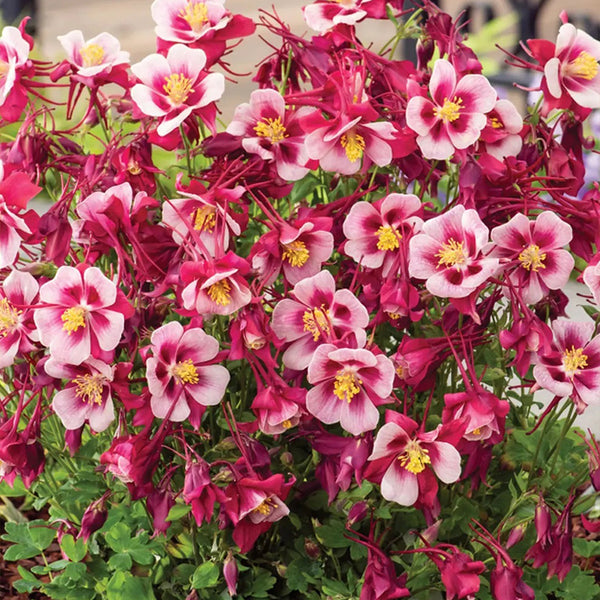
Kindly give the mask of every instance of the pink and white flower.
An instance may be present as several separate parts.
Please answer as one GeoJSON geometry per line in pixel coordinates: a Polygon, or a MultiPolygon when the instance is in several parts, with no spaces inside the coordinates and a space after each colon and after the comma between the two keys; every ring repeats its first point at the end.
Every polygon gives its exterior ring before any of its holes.
{"type": "Polygon", "coordinates": [[[538,385],[559,397],[570,397],[574,402],[579,413],[583,412],[588,405],[600,405],[600,335],[594,335],[595,328],[593,322],[578,322],[565,319],[557,319],[551,325],[554,335],[554,343],[551,351],[540,356],[538,364],[534,367],[533,374],[538,385]]]}
{"type": "Polygon", "coordinates": [[[421,228],[423,222],[421,217],[423,212],[422,203],[416,195],[392,193],[373,204],[366,202],[358,202],[353,205],[343,224],[343,231],[347,241],[343,250],[358,263],[370,269],[376,269],[383,266],[383,277],[387,276],[394,265],[398,268],[397,259],[402,247],[407,249],[407,240],[421,228]]]}
{"type": "Polygon", "coordinates": [[[509,156],[517,156],[522,148],[522,139],[520,133],[523,127],[523,120],[513,103],[506,99],[499,99],[492,110],[487,115],[487,123],[480,135],[478,149],[486,152],[499,160],[509,156]]]}
{"type": "Polygon", "coordinates": [[[318,346],[323,343],[342,340],[357,347],[362,347],[366,342],[366,328],[369,322],[369,316],[367,310],[349,289],[336,290],[334,277],[327,271],[323,271],[312,277],[307,278],[296,284],[291,294],[294,299],[285,298],[274,307],[272,327],[277,337],[290,344],[284,353],[282,359],[284,364],[291,369],[302,370],[308,366],[318,346]]]}
{"type": "Polygon", "coordinates": [[[121,291],[97,267],[79,268],[63,266],[58,269],[54,278],[40,287],[40,307],[34,311],[34,320],[38,329],[41,343],[50,349],[51,356],[58,361],[74,365],[79,365],[91,356],[98,358],[105,352],[115,349],[119,342],[124,329],[124,320],[133,314],[133,309],[121,291]]]}
{"type": "Polygon", "coordinates": [[[313,4],[303,7],[304,18],[308,26],[320,33],[324,33],[336,26],[340,24],[349,25],[354,25],[363,19],[368,16],[379,18],[385,16],[385,4],[380,0],[317,0],[313,4]]]}
{"type": "Polygon", "coordinates": [[[31,234],[31,230],[24,219],[17,215],[9,207],[2,196],[0,194],[0,268],[4,268],[12,265],[17,258],[23,238],[31,234]]]}
{"type": "Polygon", "coordinates": [[[510,264],[505,267],[505,277],[527,304],[536,304],[551,290],[562,289],[568,281],[575,264],[574,259],[568,251],[562,248],[572,240],[572,228],[551,211],[544,211],[537,216],[535,220],[530,220],[523,214],[515,214],[508,223],[494,228],[491,233],[491,238],[496,245],[492,252],[493,256],[506,260],[514,261],[515,266],[511,269],[510,264]]]}
{"type": "Polygon", "coordinates": [[[215,364],[219,350],[219,342],[199,328],[190,328],[185,330],[179,322],[172,321],[154,331],[151,338],[153,356],[146,360],[146,373],[151,399],[152,412],[156,417],[178,422],[184,421],[190,414],[191,410],[190,406],[195,403],[204,407],[216,405],[221,401],[230,379],[229,373],[225,367],[215,364]]]}
{"type": "Polygon", "coordinates": [[[84,361],[79,365],[67,364],[50,357],[44,365],[44,370],[48,375],[57,379],[65,379],[70,380],[63,389],[55,394],[52,403],[52,407],[61,420],[66,429],[71,430],[78,429],[87,422],[94,431],[101,432],[108,428],[115,417],[111,389],[114,369],[109,364],[91,357],[84,361]]]}
{"type": "Polygon", "coordinates": [[[435,296],[447,298],[465,298],[496,273],[499,267],[499,258],[485,256],[484,251],[489,241],[489,230],[481,220],[476,210],[466,209],[460,204],[446,212],[424,223],[422,232],[411,238],[409,247],[410,251],[409,273],[413,277],[426,280],[426,288],[435,296]]]}
{"type": "Polygon", "coordinates": [[[166,57],[159,54],[149,55],[140,62],[132,65],[131,70],[141,82],[133,86],[130,96],[143,114],[161,119],[156,132],[163,137],[178,128],[191,114],[199,114],[210,128],[214,127],[214,106],[209,106],[220,98],[224,91],[224,76],[219,73],[207,73],[203,70],[206,64],[206,55],[202,50],[189,48],[181,44],[176,44],[168,50],[166,57]]]}
{"type": "Polygon", "coordinates": [[[24,39],[20,30],[15,27],[8,26],[3,28],[0,38],[0,116],[10,122],[16,121],[19,117],[27,102],[27,95],[25,89],[20,83],[21,76],[28,66],[29,60],[30,44],[24,39]]]}
{"type": "Polygon", "coordinates": [[[468,74],[457,80],[457,73],[451,63],[443,58],[435,62],[429,86],[430,98],[418,95],[411,97],[407,105],[406,118],[408,127],[417,133],[417,143],[425,158],[443,160],[450,158],[456,149],[466,149],[477,141],[487,122],[486,114],[494,108],[497,98],[497,94],[486,78],[482,75],[468,74]]]}
{"type": "Polygon", "coordinates": [[[330,424],[339,422],[342,428],[356,436],[376,428],[379,418],[378,406],[386,402],[392,391],[395,373],[394,364],[383,354],[373,354],[370,350],[362,349],[341,348],[332,344],[324,344],[318,347],[308,367],[307,379],[314,387],[306,393],[306,407],[309,412],[323,423],[330,424]]]}

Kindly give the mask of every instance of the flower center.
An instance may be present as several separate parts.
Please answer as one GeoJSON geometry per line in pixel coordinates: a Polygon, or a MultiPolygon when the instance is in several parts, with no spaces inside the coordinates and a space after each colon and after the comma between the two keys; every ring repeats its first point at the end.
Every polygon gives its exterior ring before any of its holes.
{"type": "Polygon", "coordinates": [[[465,260],[465,254],[463,246],[463,242],[457,242],[454,238],[450,238],[447,242],[443,244],[439,252],[434,257],[439,258],[438,267],[443,265],[447,267],[464,264],[465,260]]]}
{"type": "Polygon", "coordinates": [[[345,151],[347,157],[352,163],[362,158],[366,144],[364,138],[359,134],[352,132],[341,135],[340,142],[345,151]]]}
{"type": "Polygon", "coordinates": [[[585,51],[582,51],[575,59],[568,64],[568,69],[571,76],[582,78],[587,80],[591,80],[597,75],[599,66],[597,60],[592,55],[585,51]]]}
{"type": "Polygon", "coordinates": [[[10,67],[8,63],[2,60],[0,60],[0,78],[6,76],[10,68],[10,67]]]}
{"type": "Polygon", "coordinates": [[[218,281],[209,287],[207,293],[213,302],[222,306],[226,306],[230,304],[231,300],[231,286],[227,279],[223,279],[218,281]]]}
{"type": "Polygon", "coordinates": [[[191,359],[188,359],[184,361],[180,361],[172,368],[171,372],[173,376],[178,384],[197,384],[199,380],[198,372],[191,359]]]}
{"type": "Polygon", "coordinates": [[[359,384],[363,382],[357,377],[355,372],[344,369],[337,373],[334,384],[334,393],[340,400],[344,400],[349,403],[351,402],[352,398],[360,392],[359,384]]]}
{"type": "Polygon", "coordinates": [[[252,512],[259,513],[266,516],[272,513],[274,508],[276,507],[276,503],[269,497],[264,500],[260,505],[254,508],[252,512]]]}
{"type": "Polygon", "coordinates": [[[452,122],[458,119],[460,115],[460,111],[462,107],[462,99],[454,97],[454,101],[451,101],[447,98],[445,98],[442,107],[434,107],[434,115],[442,120],[447,123],[452,122]]]}
{"type": "Polygon", "coordinates": [[[199,2],[188,1],[185,7],[179,11],[179,15],[187,22],[194,33],[200,33],[208,21],[208,9],[205,3],[199,2]]]}
{"type": "Polygon", "coordinates": [[[308,250],[304,242],[297,240],[285,245],[282,255],[282,259],[288,261],[292,267],[302,267],[307,261],[310,255],[308,250]]]}
{"type": "Polygon", "coordinates": [[[287,419],[283,421],[282,422],[281,424],[284,429],[288,429],[292,427],[292,422],[288,419],[287,419]]]}
{"type": "Polygon", "coordinates": [[[531,270],[536,272],[540,269],[544,269],[546,268],[543,262],[546,258],[546,253],[540,253],[540,249],[539,246],[532,244],[520,253],[518,258],[521,263],[521,266],[527,270],[531,270]]]}
{"type": "Polygon", "coordinates": [[[289,136],[282,122],[280,116],[274,119],[267,117],[265,117],[255,125],[254,130],[259,137],[264,137],[271,141],[271,143],[277,143],[283,140],[289,136]]]}
{"type": "Polygon", "coordinates": [[[214,208],[209,206],[202,206],[192,213],[193,225],[194,229],[198,231],[205,231],[212,233],[216,224],[216,212],[214,208]]]}
{"type": "Polygon", "coordinates": [[[376,233],[378,237],[377,248],[383,251],[392,251],[399,248],[399,241],[402,237],[394,228],[387,226],[380,226],[376,233]]]}
{"type": "Polygon", "coordinates": [[[89,67],[96,66],[102,64],[105,55],[104,50],[100,45],[92,43],[88,43],[82,47],[79,51],[82,61],[84,67],[89,67]]]}
{"type": "Polygon", "coordinates": [[[192,80],[180,73],[165,76],[165,82],[163,89],[173,104],[178,106],[184,103],[188,98],[192,90],[192,80]]]}
{"type": "Polygon", "coordinates": [[[587,362],[588,356],[583,353],[583,348],[575,348],[573,345],[570,350],[566,349],[563,354],[563,366],[568,377],[572,377],[580,370],[588,366],[587,362]]]}
{"type": "Polygon", "coordinates": [[[65,310],[61,316],[61,320],[63,321],[63,330],[67,331],[68,335],[70,335],[81,327],[82,328],[86,327],[85,319],[87,312],[83,307],[75,306],[76,307],[71,307],[65,310]]]}
{"type": "Polygon", "coordinates": [[[313,341],[317,341],[322,333],[327,334],[330,332],[329,321],[329,312],[325,309],[314,308],[312,311],[306,311],[303,316],[304,330],[306,332],[310,332],[313,336],[313,341]]]}
{"type": "Polygon", "coordinates": [[[13,331],[19,320],[19,315],[22,311],[17,310],[5,297],[0,300],[0,337],[5,337],[13,331]]]}
{"type": "Polygon", "coordinates": [[[490,121],[492,128],[497,129],[503,128],[504,126],[502,122],[496,117],[491,117],[490,121]]]}
{"type": "Polygon", "coordinates": [[[408,443],[403,454],[397,457],[402,467],[408,471],[416,475],[425,470],[427,464],[431,463],[428,450],[421,447],[418,441],[414,440],[408,441],[408,443]]]}
{"type": "Polygon", "coordinates": [[[88,404],[102,405],[102,399],[103,385],[107,378],[98,373],[93,375],[89,374],[81,375],[72,380],[72,381],[76,386],[75,396],[88,404]]]}

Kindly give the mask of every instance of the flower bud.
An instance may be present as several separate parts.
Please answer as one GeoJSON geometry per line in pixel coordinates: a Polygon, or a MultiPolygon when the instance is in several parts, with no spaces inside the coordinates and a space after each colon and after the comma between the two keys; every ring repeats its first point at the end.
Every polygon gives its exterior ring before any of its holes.
{"type": "Polygon", "coordinates": [[[238,570],[237,562],[233,556],[233,555],[230,549],[224,561],[223,566],[223,573],[224,577],[230,596],[235,596],[237,592],[238,570]]]}

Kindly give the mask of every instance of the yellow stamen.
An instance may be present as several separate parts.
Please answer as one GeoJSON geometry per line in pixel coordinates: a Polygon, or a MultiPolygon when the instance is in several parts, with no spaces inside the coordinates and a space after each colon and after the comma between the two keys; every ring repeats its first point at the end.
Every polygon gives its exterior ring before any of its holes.
{"type": "Polygon", "coordinates": [[[349,403],[351,402],[352,398],[360,392],[360,388],[358,384],[362,384],[362,380],[359,379],[353,371],[345,370],[345,369],[338,372],[335,378],[334,385],[334,393],[340,400],[344,400],[349,403]]]}
{"type": "Polygon", "coordinates": [[[462,106],[462,99],[454,97],[454,101],[451,101],[447,98],[444,99],[443,107],[434,107],[434,115],[442,120],[447,123],[452,122],[458,119],[460,115],[460,111],[463,107],[462,106]]]}
{"type": "Polygon", "coordinates": [[[539,246],[532,244],[520,253],[518,258],[521,263],[521,266],[527,270],[531,270],[536,272],[540,269],[544,269],[546,268],[543,262],[546,258],[546,253],[540,253],[540,249],[539,246]]]}
{"type": "Polygon", "coordinates": [[[416,475],[425,470],[427,464],[431,463],[428,450],[421,447],[418,441],[414,440],[410,440],[406,446],[404,453],[397,457],[401,465],[408,471],[416,475]]]}
{"type": "Polygon", "coordinates": [[[434,257],[439,258],[438,267],[443,265],[447,267],[450,266],[455,266],[460,265],[465,263],[465,255],[463,246],[463,242],[458,242],[451,237],[447,242],[443,244],[439,252],[434,257]]]}
{"type": "Polygon", "coordinates": [[[573,345],[570,350],[566,349],[563,354],[563,366],[568,377],[572,377],[580,370],[588,366],[587,362],[588,356],[583,353],[583,348],[575,348],[573,345]]]}
{"type": "Polygon", "coordinates": [[[255,125],[254,130],[259,137],[264,137],[268,139],[273,143],[277,143],[283,140],[289,136],[282,122],[280,116],[274,119],[267,117],[265,117],[255,125]]]}
{"type": "Polygon", "coordinates": [[[173,104],[178,106],[184,103],[188,98],[192,90],[192,80],[180,73],[165,76],[165,82],[163,89],[173,104]]]}
{"type": "Polygon", "coordinates": [[[348,132],[347,134],[343,134],[340,139],[340,142],[345,151],[347,157],[352,163],[362,158],[366,146],[364,138],[359,134],[352,132],[348,132]]]}
{"type": "Polygon", "coordinates": [[[86,325],[85,319],[87,312],[85,309],[79,306],[75,306],[65,310],[61,316],[61,320],[63,321],[63,330],[67,331],[68,335],[70,335],[81,327],[85,329],[86,325]]]}
{"type": "Polygon", "coordinates": [[[193,226],[196,231],[205,231],[212,233],[216,224],[216,210],[210,206],[204,206],[200,207],[192,213],[193,226]]]}
{"type": "Polygon", "coordinates": [[[399,248],[399,241],[402,237],[394,228],[387,226],[380,226],[376,233],[378,237],[377,248],[383,251],[392,251],[399,248]]]}
{"type": "Polygon", "coordinates": [[[19,316],[22,311],[17,310],[5,297],[0,300],[0,337],[6,337],[15,327],[19,321],[19,316]]]}
{"type": "Polygon", "coordinates": [[[207,291],[208,296],[217,304],[222,306],[226,306],[230,304],[231,300],[231,293],[230,295],[231,286],[227,279],[223,279],[218,281],[209,287],[207,291]]]}
{"type": "Polygon", "coordinates": [[[186,359],[188,360],[178,362],[170,371],[178,384],[196,384],[199,382],[199,378],[197,370],[191,359],[186,359]]]}
{"type": "Polygon", "coordinates": [[[84,67],[89,67],[96,66],[102,64],[105,55],[104,50],[100,45],[92,43],[88,43],[83,46],[79,51],[82,61],[84,67]]]}
{"type": "Polygon", "coordinates": [[[315,308],[311,311],[306,311],[303,316],[304,330],[306,332],[310,332],[313,336],[313,340],[317,341],[322,333],[327,334],[330,332],[329,321],[329,312],[322,308],[323,309],[315,308]]]}
{"type": "Polygon", "coordinates": [[[103,385],[107,378],[98,373],[93,375],[89,374],[81,375],[71,381],[78,387],[75,392],[75,396],[80,399],[89,404],[102,405],[103,385]]]}
{"type": "Polygon", "coordinates": [[[287,420],[282,421],[281,425],[286,429],[288,429],[292,427],[292,423],[289,419],[285,419],[287,420]]]}
{"type": "Polygon", "coordinates": [[[388,317],[393,320],[397,320],[398,319],[402,316],[400,313],[394,312],[388,312],[388,317]]]}
{"type": "Polygon", "coordinates": [[[186,6],[179,11],[179,15],[187,22],[194,33],[200,33],[209,20],[208,17],[208,8],[204,2],[194,2],[191,0],[187,2],[186,6]]]}
{"type": "Polygon", "coordinates": [[[588,80],[593,79],[598,73],[599,66],[597,60],[586,51],[582,51],[575,59],[568,64],[568,70],[570,75],[588,80]]]}
{"type": "Polygon", "coordinates": [[[480,428],[476,428],[472,430],[471,434],[474,435],[481,435],[481,430],[480,428]]]}
{"type": "Polygon", "coordinates": [[[5,76],[8,72],[10,68],[9,64],[6,62],[2,60],[0,60],[0,78],[5,76]]]}
{"type": "Polygon", "coordinates": [[[285,245],[282,255],[282,259],[288,261],[292,267],[302,267],[307,261],[310,255],[305,243],[299,240],[297,240],[285,245]]]}
{"type": "Polygon", "coordinates": [[[492,127],[493,128],[497,129],[502,128],[504,127],[503,123],[496,117],[492,117],[490,120],[492,127]]]}
{"type": "Polygon", "coordinates": [[[135,159],[130,159],[128,162],[127,166],[127,170],[130,174],[135,176],[139,175],[142,171],[142,169],[139,164],[135,159]]]}

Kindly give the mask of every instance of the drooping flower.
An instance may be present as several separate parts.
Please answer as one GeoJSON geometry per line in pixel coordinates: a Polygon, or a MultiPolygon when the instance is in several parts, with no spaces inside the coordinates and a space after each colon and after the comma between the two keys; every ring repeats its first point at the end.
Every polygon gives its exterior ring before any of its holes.
{"type": "Polygon", "coordinates": [[[262,390],[258,392],[252,403],[251,408],[257,416],[259,430],[269,435],[278,435],[297,425],[301,416],[306,413],[303,408],[305,401],[306,389],[287,386],[282,379],[278,378],[262,390]]]}
{"type": "Polygon", "coordinates": [[[323,423],[330,424],[339,422],[342,428],[356,436],[375,428],[379,419],[378,406],[386,402],[393,388],[394,370],[392,362],[382,354],[373,354],[370,350],[362,349],[340,348],[332,344],[323,344],[317,348],[308,367],[307,380],[315,386],[309,390],[306,396],[306,409],[323,423]]]}
{"type": "Polygon", "coordinates": [[[191,410],[190,405],[195,402],[203,407],[215,405],[221,401],[230,378],[228,370],[221,365],[214,364],[219,350],[219,342],[199,328],[190,328],[185,330],[179,322],[172,321],[153,331],[151,338],[153,356],[146,360],[146,373],[151,399],[152,413],[159,418],[167,418],[172,421],[179,422],[185,420],[189,415],[191,410]]]}
{"type": "Polygon", "coordinates": [[[183,489],[183,498],[185,502],[191,506],[193,516],[198,526],[202,525],[205,520],[208,523],[212,519],[215,503],[225,501],[226,497],[223,491],[212,482],[210,475],[210,465],[200,457],[198,457],[187,464],[183,489]]]}
{"type": "Polygon", "coordinates": [[[380,0],[318,0],[312,4],[303,7],[304,18],[308,26],[320,33],[324,33],[331,29],[337,25],[354,25],[368,16],[378,18],[382,18],[385,14],[385,4],[380,0]]]}
{"type": "Polygon", "coordinates": [[[24,86],[20,83],[22,75],[28,70],[30,45],[23,36],[20,30],[15,27],[9,26],[3,28],[0,38],[0,117],[9,122],[14,122],[19,118],[27,102],[27,94],[24,86]]]}
{"type": "Polygon", "coordinates": [[[492,110],[487,115],[487,123],[480,135],[478,149],[486,152],[499,160],[509,156],[517,156],[522,148],[523,142],[520,133],[523,127],[523,119],[512,102],[506,99],[499,99],[492,110]]]}
{"type": "Polygon", "coordinates": [[[17,258],[23,238],[31,234],[31,230],[26,221],[15,213],[11,206],[10,208],[1,195],[0,197],[0,268],[11,266],[17,258]]]}
{"type": "Polygon", "coordinates": [[[450,158],[456,149],[465,149],[474,144],[487,123],[486,114],[494,108],[497,98],[497,93],[483,75],[468,74],[457,80],[457,73],[451,63],[444,59],[438,59],[434,65],[429,87],[431,99],[420,95],[412,96],[407,104],[406,119],[408,127],[417,133],[417,143],[425,158],[443,160],[450,158]]]}

